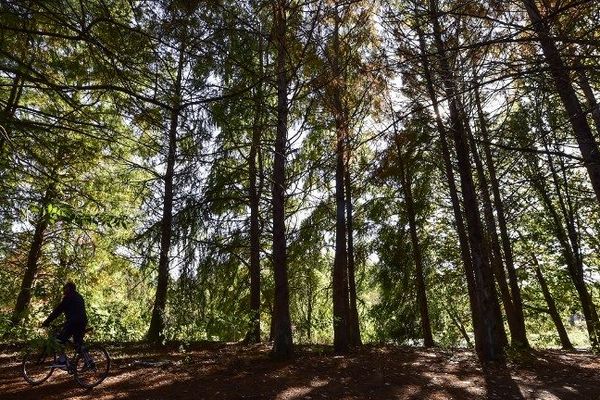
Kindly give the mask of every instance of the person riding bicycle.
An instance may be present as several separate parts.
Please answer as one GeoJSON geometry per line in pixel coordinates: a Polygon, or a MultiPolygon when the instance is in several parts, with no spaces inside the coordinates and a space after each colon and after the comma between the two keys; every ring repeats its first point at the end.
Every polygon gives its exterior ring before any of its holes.
{"type": "MultiPolygon", "coordinates": [[[[83,298],[76,290],[76,286],[72,281],[68,281],[63,287],[63,296],[62,300],[42,324],[43,327],[48,327],[50,323],[58,317],[61,313],[65,313],[65,321],[61,330],[56,337],[61,344],[65,344],[71,336],[78,352],[82,344],[87,324],[87,316],[85,308],[85,303],[83,298]]],[[[63,352],[58,360],[59,364],[64,364],[66,360],[63,352]]]]}

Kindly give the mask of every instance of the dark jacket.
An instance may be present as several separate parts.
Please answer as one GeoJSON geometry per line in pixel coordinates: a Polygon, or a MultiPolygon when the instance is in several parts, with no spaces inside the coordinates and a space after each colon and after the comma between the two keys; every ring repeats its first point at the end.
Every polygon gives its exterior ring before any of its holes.
{"type": "Polygon", "coordinates": [[[85,309],[85,305],[83,297],[77,292],[73,292],[64,296],[62,300],[44,322],[44,325],[48,325],[62,313],[65,313],[66,324],[73,325],[71,324],[83,325],[83,326],[87,325],[87,317],[85,309]]]}

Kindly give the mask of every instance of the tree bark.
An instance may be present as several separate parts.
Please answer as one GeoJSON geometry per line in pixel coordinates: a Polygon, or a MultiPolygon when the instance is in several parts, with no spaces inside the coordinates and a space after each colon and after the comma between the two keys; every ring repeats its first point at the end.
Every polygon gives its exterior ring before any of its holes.
{"type": "MultiPolygon", "coordinates": [[[[260,235],[261,237],[259,216],[260,197],[257,183],[259,174],[257,161],[258,151],[261,144],[261,133],[263,128],[262,119],[263,100],[262,87],[262,83],[258,83],[254,97],[254,121],[252,131],[252,140],[249,155],[249,192],[250,214],[250,264],[249,268],[250,276],[250,329],[246,336],[246,341],[250,343],[259,343],[261,339],[260,334],[260,289],[261,285],[260,278],[261,269],[260,262],[260,235]]],[[[263,75],[263,47],[262,36],[259,36],[259,76],[263,75]]]]}
{"type": "Polygon", "coordinates": [[[333,292],[333,314],[334,350],[338,353],[344,353],[348,351],[350,345],[349,330],[349,294],[346,233],[346,220],[345,216],[346,210],[344,189],[345,167],[344,159],[346,151],[345,146],[348,134],[348,125],[347,114],[342,101],[343,78],[339,65],[340,52],[339,33],[340,16],[336,3],[335,10],[335,23],[333,33],[333,63],[332,68],[333,72],[332,91],[333,110],[336,134],[336,161],[335,184],[336,217],[335,240],[335,252],[332,278],[333,292]]]}
{"type": "Polygon", "coordinates": [[[160,245],[157,286],[151,320],[146,337],[150,342],[162,342],[165,338],[164,332],[165,326],[165,311],[169,278],[169,255],[171,244],[173,216],[173,191],[174,169],[176,160],[177,142],[177,135],[180,113],[182,76],[184,65],[184,46],[182,42],[179,51],[179,55],[176,79],[173,94],[173,101],[170,116],[170,124],[168,134],[168,149],[166,169],[164,179],[164,188],[163,207],[161,220],[160,245]]]}
{"type": "Polygon", "coordinates": [[[447,180],[451,202],[455,219],[457,233],[458,237],[462,263],[466,278],[473,326],[476,336],[482,335],[479,332],[481,325],[479,321],[477,298],[475,294],[475,283],[467,233],[464,224],[463,215],[456,185],[456,181],[453,169],[450,152],[447,141],[447,133],[446,128],[442,120],[437,97],[434,87],[433,78],[430,67],[427,49],[421,29],[417,26],[423,71],[428,94],[431,100],[434,109],[436,125],[438,130],[443,161],[444,165],[443,169],[447,180]]]}
{"type": "MultiPolygon", "coordinates": [[[[362,345],[358,312],[357,307],[357,296],[355,272],[354,242],[353,237],[353,217],[352,194],[352,188],[350,172],[350,160],[349,149],[347,149],[345,172],[346,215],[347,237],[348,244],[347,255],[349,294],[350,305],[349,303],[349,344],[352,346],[358,346],[362,345]]],[[[349,147],[348,141],[346,141],[346,146],[349,147]]]]}
{"type": "Polygon", "coordinates": [[[293,346],[291,324],[289,309],[289,292],[287,272],[287,250],[285,228],[285,172],[287,133],[288,107],[287,93],[288,89],[288,78],[286,68],[286,15],[287,8],[284,0],[279,0],[274,5],[274,31],[276,46],[277,100],[277,126],[274,153],[272,195],[273,221],[273,260],[275,287],[272,321],[273,331],[273,340],[272,357],[279,359],[287,359],[293,355],[293,346]]]}
{"type": "Polygon", "coordinates": [[[478,177],[486,227],[486,248],[489,258],[488,258],[497,283],[510,330],[512,342],[518,346],[520,342],[519,337],[524,331],[519,332],[519,328],[516,319],[513,302],[502,260],[502,255],[492,206],[490,196],[487,178],[485,175],[483,164],[479,156],[477,147],[472,133],[468,127],[468,122],[464,119],[465,129],[469,139],[478,177]]]}
{"type": "Polygon", "coordinates": [[[510,239],[508,232],[503,202],[500,194],[499,183],[493,158],[490,147],[490,140],[487,128],[487,124],[480,99],[479,88],[475,84],[475,100],[478,116],[480,128],[483,140],[483,146],[493,197],[493,203],[498,220],[498,226],[504,254],[504,259],[507,271],[514,316],[514,329],[511,330],[511,335],[513,346],[530,348],[527,338],[524,319],[522,297],[518,283],[510,239]]]}
{"type": "Polygon", "coordinates": [[[434,343],[432,334],[428,307],[421,249],[417,231],[416,212],[411,188],[412,180],[406,170],[400,146],[398,144],[398,164],[400,172],[400,179],[405,201],[406,212],[408,218],[412,249],[415,265],[415,277],[416,287],[421,323],[421,328],[425,347],[433,347],[434,343]]]}
{"type": "MultiPolygon", "coordinates": [[[[573,264],[570,269],[573,282],[580,298],[592,347],[600,350],[600,320],[598,316],[597,311],[584,279],[584,266],[579,241],[579,234],[577,230],[574,212],[568,188],[568,182],[566,176],[563,176],[565,188],[563,196],[557,171],[551,156],[548,156],[548,163],[552,176],[557,196],[559,207],[566,225],[566,235],[568,242],[567,250],[570,254],[569,258],[573,264]]],[[[544,147],[548,150],[547,144],[544,140],[544,147]]]]}
{"type": "Polygon", "coordinates": [[[471,340],[463,324],[458,317],[455,312],[453,312],[450,308],[446,310],[450,318],[461,334],[467,345],[467,347],[471,348],[472,346],[471,340]]]}
{"type": "Polygon", "coordinates": [[[24,81],[19,74],[16,74],[14,78],[6,104],[1,114],[2,119],[0,122],[0,127],[5,129],[0,133],[0,155],[2,155],[5,142],[10,138],[11,127],[10,129],[11,119],[14,115],[23,89],[24,81]]]}
{"type": "Polygon", "coordinates": [[[553,298],[548,287],[545,277],[543,275],[536,255],[532,252],[531,254],[534,266],[534,270],[536,277],[541,289],[548,308],[548,311],[556,328],[563,350],[573,350],[574,348],[571,343],[553,298]]]}
{"type": "Polygon", "coordinates": [[[486,255],[478,201],[476,195],[471,170],[468,145],[464,128],[456,101],[456,90],[453,76],[448,62],[438,19],[437,0],[430,0],[430,9],[436,46],[438,51],[442,77],[447,96],[451,123],[451,127],[457,158],[464,205],[467,210],[466,216],[472,263],[475,278],[477,302],[479,307],[480,321],[482,326],[481,335],[476,336],[476,349],[481,360],[486,361],[504,359],[504,347],[506,343],[506,339],[492,274],[486,255]]]}
{"type": "Polygon", "coordinates": [[[40,257],[44,239],[44,235],[49,224],[49,218],[47,210],[48,206],[53,200],[55,196],[55,184],[51,183],[45,193],[39,204],[40,208],[37,218],[31,244],[28,255],[25,271],[10,322],[14,326],[18,325],[23,319],[31,301],[31,293],[33,285],[38,269],[38,262],[40,257]]]}
{"type": "Polygon", "coordinates": [[[11,133],[12,129],[11,125],[13,124],[12,118],[14,117],[21,95],[25,80],[17,73],[14,78],[6,105],[0,114],[0,159],[5,160],[4,149],[6,142],[10,140],[12,135],[11,133]]]}
{"type": "Polygon", "coordinates": [[[570,77],[556,45],[551,37],[549,28],[546,21],[542,17],[536,5],[534,0],[522,0],[540,42],[545,59],[549,66],[556,90],[560,97],[565,108],[581,152],[597,201],[600,202],[600,151],[589,126],[587,120],[575,91],[570,77]]]}
{"type": "Polygon", "coordinates": [[[598,104],[593,91],[589,82],[588,78],[585,73],[585,70],[579,59],[576,56],[575,61],[575,69],[577,74],[578,80],[579,85],[586,99],[587,105],[590,113],[594,122],[597,135],[600,135],[600,105],[598,104]]]}
{"type": "Polygon", "coordinates": [[[532,185],[540,197],[546,211],[550,215],[552,222],[552,227],[556,237],[562,249],[562,254],[565,260],[568,274],[578,294],[584,315],[591,345],[595,348],[599,347],[598,336],[599,338],[598,321],[598,316],[583,277],[583,265],[575,255],[569,241],[569,236],[564,226],[560,216],[549,195],[548,190],[545,185],[546,180],[539,172],[537,165],[530,160],[530,164],[535,172],[531,179],[532,185]]]}

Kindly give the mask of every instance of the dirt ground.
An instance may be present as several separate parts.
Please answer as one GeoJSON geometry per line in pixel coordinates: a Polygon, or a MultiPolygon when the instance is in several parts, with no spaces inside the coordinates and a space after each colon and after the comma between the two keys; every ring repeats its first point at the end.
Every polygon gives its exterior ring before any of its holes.
{"type": "Polygon", "coordinates": [[[185,346],[177,345],[151,347],[141,344],[107,345],[113,360],[109,377],[97,388],[90,390],[80,389],[72,377],[61,371],[56,371],[46,383],[35,387],[29,386],[21,376],[18,352],[13,348],[0,348],[0,400],[55,399],[138,399],[148,400],[177,399],[274,399],[278,400],[307,399],[516,399],[600,399],[600,357],[589,353],[553,351],[534,352],[504,364],[481,365],[473,352],[465,350],[429,350],[414,348],[379,346],[366,346],[361,350],[346,356],[334,356],[328,347],[297,347],[295,359],[287,362],[277,362],[268,358],[268,345],[243,346],[238,344],[206,343],[185,346]]]}

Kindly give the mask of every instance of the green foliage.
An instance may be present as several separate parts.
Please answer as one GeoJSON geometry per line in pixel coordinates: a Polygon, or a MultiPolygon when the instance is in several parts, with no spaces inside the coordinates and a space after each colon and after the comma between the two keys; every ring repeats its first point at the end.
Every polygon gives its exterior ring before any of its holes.
{"type": "MultiPolygon", "coordinates": [[[[169,132],[176,118],[173,215],[170,237],[168,299],[164,312],[167,339],[241,341],[250,329],[250,195],[253,178],[259,200],[262,339],[268,339],[273,306],[272,223],[272,166],[277,97],[276,43],[273,39],[273,2],[138,1],[4,1],[0,3],[0,323],[2,341],[22,341],[39,336],[38,325],[59,301],[63,282],[71,278],[85,297],[94,340],[143,340],[154,302],[161,242],[169,132]],[[26,269],[34,258],[36,270],[29,303],[21,323],[13,327],[11,318],[26,269]],[[31,253],[40,227],[41,251],[31,253]]],[[[351,176],[358,304],[363,340],[418,345],[421,336],[415,284],[415,251],[409,233],[409,212],[414,213],[423,264],[431,323],[436,343],[444,347],[473,345],[471,312],[436,119],[449,131],[449,111],[425,2],[407,1],[388,2],[289,2],[285,47],[289,102],[285,205],[289,298],[295,342],[331,343],[333,330],[331,277],[334,259],[336,124],[346,120],[345,157],[351,176]],[[427,85],[425,63],[430,63],[433,96],[427,85]],[[406,188],[411,188],[414,210],[409,211],[406,188]]],[[[499,2],[441,2],[440,19],[465,123],[472,131],[477,151],[488,140],[499,179],[530,341],[536,348],[560,345],[533,267],[535,256],[575,347],[589,346],[579,298],[569,274],[568,258],[557,228],[572,223],[569,241],[578,243],[585,281],[596,306],[600,297],[600,217],[562,101],[545,75],[537,73],[541,52],[512,24],[495,24],[512,15],[499,2]],[[482,98],[482,121],[475,108],[474,89],[482,98]],[[483,140],[481,124],[487,123],[490,138],[483,140]]],[[[553,37],[573,37],[567,59],[580,58],[595,94],[600,86],[593,6],[575,5],[551,20],[553,37]]]]}

